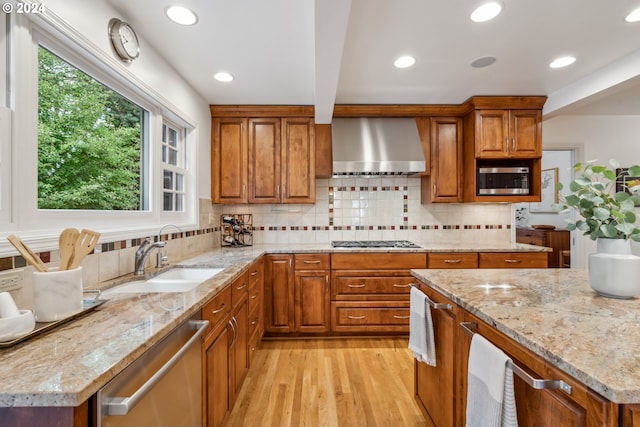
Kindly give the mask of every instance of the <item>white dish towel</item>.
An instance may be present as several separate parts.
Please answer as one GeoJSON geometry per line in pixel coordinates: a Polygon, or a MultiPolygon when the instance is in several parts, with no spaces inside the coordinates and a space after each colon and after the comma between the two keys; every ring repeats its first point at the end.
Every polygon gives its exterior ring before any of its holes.
{"type": "Polygon", "coordinates": [[[415,357],[418,361],[426,363],[432,366],[436,366],[436,359],[434,333],[430,306],[428,303],[428,297],[416,287],[412,287],[410,295],[410,324],[409,349],[413,351],[415,357]]]}
{"type": "Polygon", "coordinates": [[[518,427],[513,384],[513,372],[510,367],[511,359],[503,352],[479,334],[474,334],[472,338],[469,355],[466,418],[466,427],[518,427]]]}

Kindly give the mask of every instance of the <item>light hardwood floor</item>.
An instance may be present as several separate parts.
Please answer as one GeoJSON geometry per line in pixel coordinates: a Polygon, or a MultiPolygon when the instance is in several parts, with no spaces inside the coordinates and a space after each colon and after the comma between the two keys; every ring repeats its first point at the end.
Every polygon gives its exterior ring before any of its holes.
{"type": "Polygon", "coordinates": [[[412,354],[407,348],[407,338],[349,338],[345,339],[305,340],[268,340],[261,343],[233,410],[228,419],[226,427],[258,427],[341,426],[350,427],[399,426],[422,427],[426,424],[414,400],[414,371],[412,354]]]}

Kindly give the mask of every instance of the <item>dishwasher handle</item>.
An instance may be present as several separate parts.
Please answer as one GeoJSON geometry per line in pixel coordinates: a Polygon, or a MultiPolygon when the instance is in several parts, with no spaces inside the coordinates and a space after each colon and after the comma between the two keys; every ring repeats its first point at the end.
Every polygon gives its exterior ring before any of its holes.
{"type": "Polygon", "coordinates": [[[106,415],[113,416],[126,415],[168,372],[179,360],[190,347],[197,342],[207,329],[209,324],[209,320],[191,320],[189,323],[192,329],[196,329],[196,333],[156,372],[141,386],[129,397],[115,397],[107,399],[102,403],[106,415]]]}

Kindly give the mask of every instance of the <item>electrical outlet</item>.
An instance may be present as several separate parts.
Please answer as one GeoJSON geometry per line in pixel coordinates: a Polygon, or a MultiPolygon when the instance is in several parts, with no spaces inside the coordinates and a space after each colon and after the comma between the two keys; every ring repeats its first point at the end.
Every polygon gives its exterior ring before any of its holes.
{"type": "Polygon", "coordinates": [[[6,272],[0,273],[0,292],[10,291],[15,290],[22,288],[23,284],[23,270],[22,269],[18,270],[13,270],[6,272]]]}

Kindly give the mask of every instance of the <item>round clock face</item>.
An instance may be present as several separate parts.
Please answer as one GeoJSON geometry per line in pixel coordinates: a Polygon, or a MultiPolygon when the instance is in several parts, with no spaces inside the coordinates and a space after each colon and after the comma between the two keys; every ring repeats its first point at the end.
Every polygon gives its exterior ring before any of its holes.
{"type": "Polygon", "coordinates": [[[127,62],[131,61],[139,56],[139,43],[135,31],[126,23],[115,18],[110,22],[109,31],[112,44],[116,52],[121,59],[127,62]]]}

